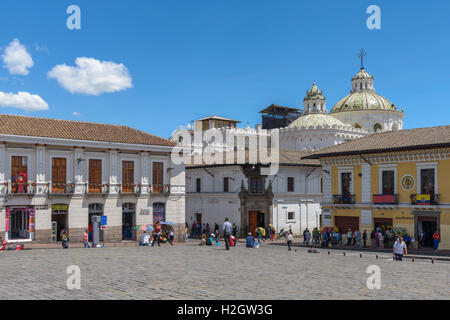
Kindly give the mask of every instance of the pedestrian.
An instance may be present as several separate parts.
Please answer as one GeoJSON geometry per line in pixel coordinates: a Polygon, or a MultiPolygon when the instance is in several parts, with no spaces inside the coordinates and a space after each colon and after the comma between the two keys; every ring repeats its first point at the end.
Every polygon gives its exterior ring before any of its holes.
{"type": "Polygon", "coordinates": [[[375,246],[376,244],[375,239],[376,237],[375,232],[376,231],[372,230],[371,234],[370,238],[371,236],[371,247],[373,248],[377,247],[375,246]]]}
{"type": "Polygon", "coordinates": [[[293,239],[293,236],[292,231],[289,231],[287,236],[287,240],[288,250],[291,251],[291,247],[293,239]]]}
{"type": "Polygon", "coordinates": [[[246,247],[249,248],[253,248],[254,246],[254,238],[251,232],[249,232],[246,238],[246,247]]]}
{"type": "Polygon", "coordinates": [[[88,230],[85,230],[84,235],[83,233],[83,238],[84,248],[90,248],[89,239],[88,230]]]}
{"type": "Polygon", "coordinates": [[[61,238],[62,240],[62,246],[65,250],[66,249],[68,248],[68,244],[69,240],[68,234],[65,230],[62,234],[61,238]]]}
{"type": "Polygon", "coordinates": [[[407,246],[402,237],[399,237],[397,241],[395,242],[393,246],[393,250],[394,256],[396,261],[402,261],[403,255],[407,255],[407,246]]]}
{"type": "Polygon", "coordinates": [[[173,246],[174,238],[174,230],[172,227],[169,232],[169,242],[171,246],[173,246]]]}
{"type": "Polygon", "coordinates": [[[348,229],[347,238],[347,246],[350,246],[352,242],[352,234],[353,236],[351,229],[348,229]]]}
{"type": "Polygon", "coordinates": [[[306,238],[306,245],[309,246],[310,246],[311,233],[307,227],[306,231],[307,229],[306,238]]]}
{"type": "Polygon", "coordinates": [[[356,243],[356,239],[357,231],[354,231],[353,234],[353,243],[352,243],[355,248],[357,244],[356,243]]]}
{"type": "Polygon", "coordinates": [[[230,238],[232,231],[232,224],[230,223],[228,218],[225,218],[223,226],[224,237],[226,246],[226,250],[230,250],[230,238]]]}
{"type": "Polygon", "coordinates": [[[356,240],[356,247],[362,248],[361,237],[362,236],[360,231],[358,230],[357,229],[355,238],[356,240]]]}
{"type": "Polygon", "coordinates": [[[159,221],[156,221],[156,222],[154,226],[153,239],[152,246],[154,246],[156,240],[158,244],[159,247],[160,245],[160,241],[161,241],[160,237],[161,231],[161,226],[159,221]]]}
{"type": "Polygon", "coordinates": [[[306,228],[303,232],[303,243],[305,246],[306,242],[306,236],[307,230],[306,228]]]}
{"type": "Polygon", "coordinates": [[[380,231],[379,230],[378,241],[379,241],[379,245],[380,249],[384,249],[384,236],[382,232],[380,231]]]}
{"type": "Polygon", "coordinates": [[[195,235],[196,228],[196,224],[195,220],[192,224],[191,233],[191,237],[192,239],[195,235]]]}
{"type": "Polygon", "coordinates": [[[337,235],[337,243],[338,247],[342,248],[343,244],[342,234],[339,230],[338,232],[337,235]]]}
{"type": "Polygon", "coordinates": [[[276,232],[275,228],[272,224],[271,227],[271,233],[272,237],[271,240],[273,241],[275,240],[276,232]]]}
{"type": "Polygon", "coordinates": [[[437,252],[438,250],[439,245],[440,241],[440,234],[437,229],[433,235],[434,243],[434,251],[437,252]]]}
{"type": "Polygon", "coordinates": [[[237,227],[235,223],[233,223],[232,228],[232,233],[233,237],[235,237],[236,239],[237,233],[237,227]]]}
{"type": "Polygon", "coordinates": [[[204,222],[201,230],[202,235],[203,234],[206,234],[206,225],[204,222]]]}
{"type": "Polygon", "coordinates": [[[185,235],[185,237],[184,238],[186,243],[189,239],[189,229],[187,224],[186,222],[185,235]]]}
{"type": "Polygon", "coordinates": [[[209,223],[206,224],[205,232],[208,236],[211,232],[209,223]]]}
{"type": "Polygon", "coordinates": [[[364,248],[367,248],[367,241],[368,235],[367,237],[367,232],[365,229],[363,232],[362,240],[363,238],[364,248]]]}
{"type": "Polygon", "coordinates": [[[263,239],[262,233],[260,228],[258,228],[254,231],[256,232],[259,243],[261,244],[263,239]]]}
{"type": "MultiPolygon", "coordinates": [[[[215,230],[215,242],[218,243],[219,243],[220,237],[219,229],[217,227],[215,230]]],[[[216,225],[218,226],[217,223],[216,225]]]]}
{"type": "Polygon", "coordinates": [[[267,239],[272,240],[271,231],[271,224],[269,224],[266,229],[266,233],[267,239]]]}
{"type": "Polygon", "coordinates": [[[420,248],[424,248],[425,242],[425,235],[424,231],[421,231],[419,236],[419,240],[420,248]]]}

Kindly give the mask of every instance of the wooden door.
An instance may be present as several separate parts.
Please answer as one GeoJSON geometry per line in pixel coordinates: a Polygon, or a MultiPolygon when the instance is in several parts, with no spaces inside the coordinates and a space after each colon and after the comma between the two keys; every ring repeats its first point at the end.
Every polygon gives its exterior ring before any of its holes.
{"type": "Polygon", "coordinates": [[[258,212],[254,211],[250,211],[249,214],[249,232],[251,232],[255,238],[257,236],[255,231],[257,227],[257,218],[258,212]]]}
{"type": "Polygon", "coordinates": [[[335,216],[335,226],[338,227],[339,231],[343,234],[348,232],[348,229],[351,229],[352,232],[359,230],[359,217],[353,217],[339,216],[335,216]]]}
{"type": "Polygon", "coordinates": [[[134,161],[123,161],[122,164],[122,192],[125,193],[133,193],[134,191],[134,161]]]}
{"type": "Polygon", "coordinates": [[[66,158],[52,158],[52,193],[66,193],[66,174],[67,176],[66,167],[66,158]]]}
{"type": "Polygon", "coordinates": [[[100,160],[90,159],[89,162],[89,193],[101,193],[102,187],[102,161],[100,160]]]}

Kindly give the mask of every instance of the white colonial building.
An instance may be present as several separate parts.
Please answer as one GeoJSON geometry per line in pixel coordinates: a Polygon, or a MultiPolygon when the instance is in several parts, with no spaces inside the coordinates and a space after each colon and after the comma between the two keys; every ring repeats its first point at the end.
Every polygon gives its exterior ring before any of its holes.
{"type": "Polygon", "coordinates": [[[135,227],[142,224],[151,224],[156,220],[175,222],[178,237],[184,234],[185,212],[185,178],[184,165],[172,165],[171,154],[174,142],[125,126],[7,115],[0,115],[0,201],[0,236],[10,242],[18,241],[22,242],[33,241],[46,243],[59,240],[61,230],[68,230],[71,240],[77,242],[82,240],[83,231],[89,229],[90,217],[94,215],[106,217],[106,228],[103,234],[103,241],[108,242],[135,240],[139,235],[135,227]]]}
{"type": "Polygon", "coordinates": [[[254,129],[236,127],[239,121],[215,116],[204,118],[196,121],[192,130],[176,130],[172,136],[172,140],[179,142],[193,154],[236,153],[249,150],[249,146],[257,139],[266,138],[279,149],[279,169],[276,174],[264,175],[261,170],[264,166],[262,162],[252,163],[246,158],[246,162],[223,163],[219,164],[199,162],[193,162],[186,166],[186,220],[190,227],[193,222],[208,223],[213,228],[215,223],[221,224],[226,216],[238,225],[241,236],[259,226],[266,227],[270,222],[277,229],[292,229],[297,236],[306,228],[311,229],[320,225],[322,192],[322,169],[317,162],[306,162],[300,158],[309,152],[361,138],[377,131],[402,130],[404,113],[386,99],[376,94],[373,85],[373,78],[363,68],[352,80],[352,93],[337,103],[329,114],[327,110],[325,97],[315,82],[303,100],[303,112],[298,109],[272,105],[260,112],[263,114],[262,125],[257,125],[254,129]]]}

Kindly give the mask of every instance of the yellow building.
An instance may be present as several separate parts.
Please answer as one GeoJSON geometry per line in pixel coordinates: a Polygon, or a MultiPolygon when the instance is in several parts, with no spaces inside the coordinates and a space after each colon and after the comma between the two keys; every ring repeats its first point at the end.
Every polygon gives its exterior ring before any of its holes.
{"type": "Polygon", "coordinates": [[[323,168],[323,207],[322,225],[338,227],[341,232],[365,230],[369,233],[377,227],[392,227],[408,234],[413,240],[410,246],[417,247],[420,233],[425,232],[425,246],[432,247],[432,235],[437,229],[441,234],[441,241],[439,249],[450,249],[450,125],[440,127],[422,128],[392,132],[378,133],[353,141],[323,149],[306,158],[319,159],[323,168]]]}

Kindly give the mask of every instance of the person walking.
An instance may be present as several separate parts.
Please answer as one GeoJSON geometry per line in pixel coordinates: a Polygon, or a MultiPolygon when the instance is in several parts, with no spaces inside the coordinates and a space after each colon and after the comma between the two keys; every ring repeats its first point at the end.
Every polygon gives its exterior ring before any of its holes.
{"type": "Polygon", "coordinates": [[[360,248],[362,247],[361,238],[361,233],[358,229],[355,233],[356,234],[355,237],[355,246],[360,248]]]}
{"type": "Polygon", "coordinates": [[[160,246],[160,242],[161,226],[159,221],[156,221],[154,228],[153,241],[151,246],[154,246],[155,242],[156,240],[158,244],[158,246],[160,246]]]}
{"type": "Polygon", "coordinates": [[[343,247],[343,243],[342,234],[340,231],[338,231],[337,236],[337,244],[339,248],[342,248],[343,247]]]}
{"type": "Polygon", "coordinates": [[[68,248],[68,244],[69,240],[68,233],[65,231],[64,231],[61,237],[62,241],[62,246],[65,250],[66,249],[68,248]]]}
{"type": "Polygon", "coordinates": [[[407,246],[402,237],[399,237],[397,241],[394,243],[393,248],[393,253],[396,261],[402,261],[403,255],[407,255],[407,246]]]}
{"type": "Polygon", "coordinates": [[[232,231],[232,224],[230,223],[228,218],[225,218],[223,226],[224,237],[226,246],[226,250],[230,250],[230,238],[232,231]]]}
{"type": "Polygon", "coordinates": [[[373,229],[370,236],[371,238],[371,247],[374,248],[375,248],[376,243],[375,242],[376,234],[375,236],[375,232],[373,229]]]}
{"type": "Polygon", "coordinates": [[[291,247],[293,239],[293,235],[291,231],[289,231],[287,237],[288,252],[289,251],[291,251],[291,247]]]}
{"type": "Polygon", "coordinates": [[[272,228],[271,230],[271,224],[269,224],[266,229],[266,233],[267,239],[272,240],[271,232],[272,228]]]}
{"type": "Polygon", "coordinates": [[[89,239],[88,230],[85,230],[84,235],[83,233],[83,238],[84,248],[90,248],[89,239]]]}
{"type": "Polygon", "coordinates": [[[437,252],[438,250],[439,245],[440,241],[440,233],[436,230],[434,234],[433,233],[434,245],[434,251],[437,252]]]}
{"type": "Polygon", "coordinates": [[[364,229],[362,238],[363,240],[364,248],[367,248],[367,240],[368,236],[367,235],[367,231],[365,230],[364,229]]]}
{"type": "Polygon", "coordinates": [[[174,240],[174,230],[172,227],[169,232],[169,242],[171,246],[173,246],[174,240]]]}
{"type": "Polygon", "coordinates": [[[353,233],[352,233],[351,229],[348,229],[347,238],[347,246],[350,246],[352,242],[352,237],[353,233]]]}
{"type": "Polygon", "coordinates": [[[317,227],[315,228],[314,228],[313,232],[313,236],[314,244],[317,246],[319,243],[320,233],[317,227]]]}
{"type": "Polygon", "coordinates": [[[307,227],[306,231],[307,229],[306,238],[306,245],[309,246],[310,246],[311,233],[307,227]]]}
{"type": "Polygon", "coordinates": [[[425,243],[425,235],[424,231],[421,231],[419,237],[419,242],[420,248],[422,248],[423,250],[425,243]]]}
{"type": "Polygon", "coordinates": [[[382,232],[380,231],[379,230],[378,242],[379,240],[379,245],[380,249],[384,249],[384,236],[382,232]]]}

